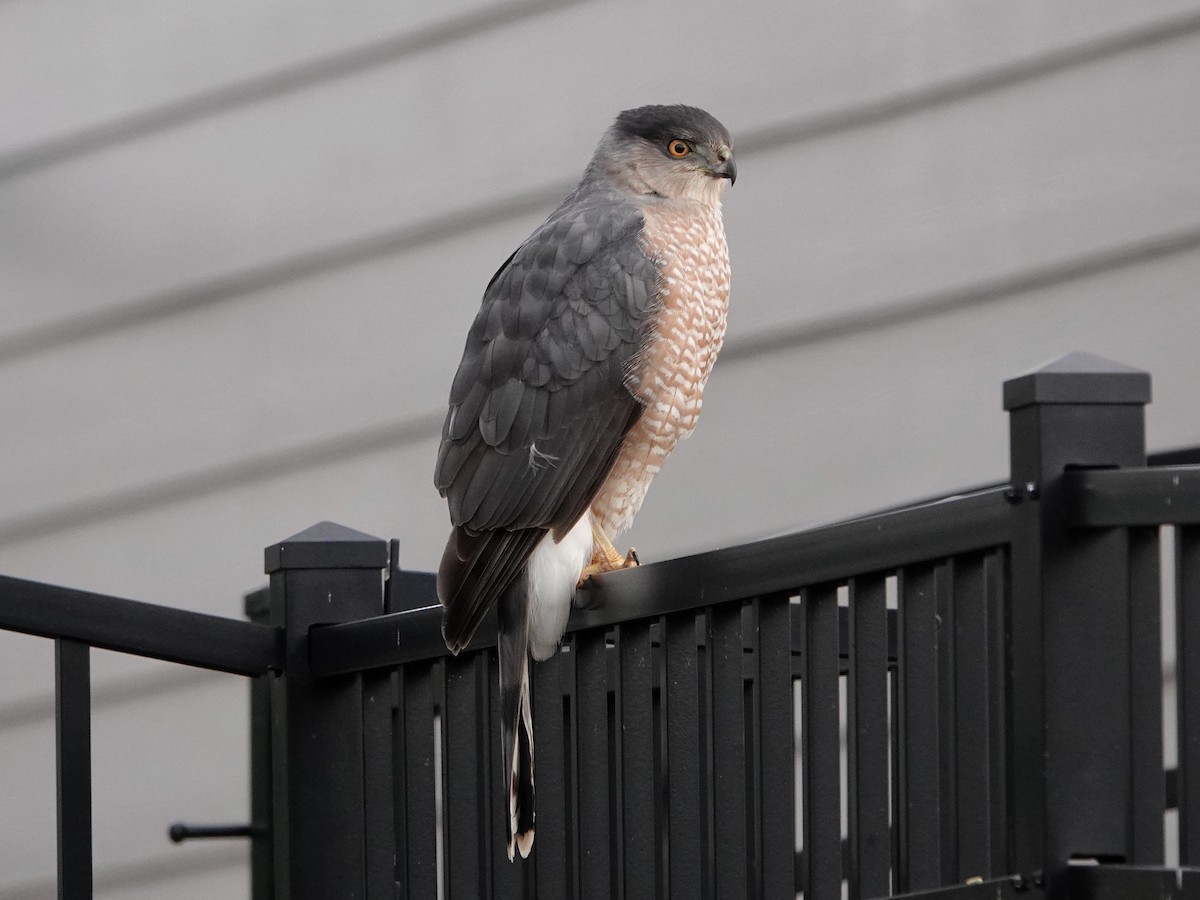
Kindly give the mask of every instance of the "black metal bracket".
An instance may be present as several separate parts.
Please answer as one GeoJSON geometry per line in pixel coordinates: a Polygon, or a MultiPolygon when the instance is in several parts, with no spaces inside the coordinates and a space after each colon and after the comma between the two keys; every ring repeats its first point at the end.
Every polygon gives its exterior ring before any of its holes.
{"type": "Polygon", "coordinates": [[[1200,524],[1200,466],[1162,466],[1146,468],[1070,469],[1064,473],[1063,482],[1068,523],[1078,527],[1155,526],[1162,524],[1200,524]]]}
{"type": "Polygon", "coordinates": [[[171,823],[168,829],[168,835],[171,841],[176,844],[193,839],[228,838],[256,838],[268,836],[268,829],[263,825],[254,823],[236,824],[217,824],[193,825],[181,822],[171,823]]]}

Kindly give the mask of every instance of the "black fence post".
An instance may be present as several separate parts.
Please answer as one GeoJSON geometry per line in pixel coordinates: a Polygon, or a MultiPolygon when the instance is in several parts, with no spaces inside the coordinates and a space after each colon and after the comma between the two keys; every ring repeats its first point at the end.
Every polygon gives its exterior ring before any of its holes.
{"type": "Polygon", "coordinates": [[[1011,603],[1009,614],[1009,729],[1010,853],[1013,870],[1029,877],[1041,872],[1050,898],[1067,897],[1067,868],[1072,858],[1118,862],[1132,859],[1132,754],[1129,565],[1128,533],[1123,529],[1069,529],[1064,511],[1063,472],[1069,467],[1117,467],[1145,465],[1144,408],[1150,397],[1150,375],[1094,356],[1074,353],[1004,384],[1004,406],[1009,409],[1013,516],[1011,603]]]}
{"type": "Polygon", "coordinates": [[[367,896],[365,864],[366,850],[362,676],[355,674],[316,679],[309,665],[309,630],[313,625],[343,622],[383,613],[383,569],[388,561],[385,541],[326,521],[266,549],[266,570],[270,577],[272,624],[285,632],[285,671],[271,685],[274,882],[276,900],[361,900],[367,896]]]}

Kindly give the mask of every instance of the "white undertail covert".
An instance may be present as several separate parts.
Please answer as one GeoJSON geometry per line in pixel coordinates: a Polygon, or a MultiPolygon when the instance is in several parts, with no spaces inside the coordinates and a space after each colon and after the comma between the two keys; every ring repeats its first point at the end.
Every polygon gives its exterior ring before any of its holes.
{"type": "Polygon", "coordinates": [[[593,542],[590,513],[585,513],[561,541],[556,543],[549,532],[530,556],[528,572],[532,605],[529,626],[529,640],[530,652],[534,659],[541,661],[551,657],[557,649],[567,623],[571,607],[571,602],[581,571],[592,560],[593,542]]]}

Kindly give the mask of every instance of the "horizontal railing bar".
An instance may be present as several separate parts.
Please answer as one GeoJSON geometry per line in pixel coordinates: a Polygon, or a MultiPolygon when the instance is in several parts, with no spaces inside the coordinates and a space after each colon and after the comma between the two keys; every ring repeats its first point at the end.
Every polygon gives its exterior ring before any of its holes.
{"type": "Polygon", "coordinates": [[[1070,896],[1096,900],[1129,900],[1133,898],[1194,897],[1200,892],[1200,869],[1189,867],[1178,868],[1085,862],[1072,864],[1069,868],[1069,884],[1070,896]]]}
{"type": "Polygon", "coordinates": [[[1009,505],[1003,488],[994,488],[978,494],[953,497],[906,509],[879,514],[784,536],[617,572],[596,580],[595,586],[589,589],[595,600],[573,614],[568,631],[700,608],[718,603],[792,591],[823,583],[838,582],[869,573],[889,571],[907,565],[1006,544],[1010,535],[1009,505]]]}
{"type": "MultiPolygon", "coordinates": [[[[954,885],[913,893],[890,895],[891,900],[998,900],[1035,900],[1042,896],[1041,888],[1033,883],[1032,879],[1017,875],[1009,875],[985,880],[981,879],[961,885],[954,885]]],[[[797,894],[805,892],[805,851],[799,848],[794,855],[794,887],[797,894]]],[[[841,843],[842,877],[849,880],[851,855],[847,840],[843,836],[841,843]]]]}
{"type": "Polygon", "coordinates": [[[1171,524],[1200,524],[1200,465],[1118,469],[1072,469],[1064,473],[1065,504],[1069,523],[1081,527],[1147,526],[1171,524]]]}
{"type": "Polygon", "coordinates": [[[1187,446],[1151,452],[1147,456],[1148,466],[1171,466],[1200,464],[1200,446],[1187,446]]]}
{"type": "MultiPolygon", "coordinates": [[[[313,626],[309,631],[310,668],[313,674],[320,677],[350,673],[450,655],[441,635],[442,608],[438,603],[404,611],[351,622],[313,626]]],[[[486,614],[467,648],[469,650],[496,645],[496,617],[494,609],[486,614]]]]}
{"type": "Polygon", "coordinates": [[[69,639],[99,648],[242,675],[255,676],[282,667],[282,645],[275,628],[238,620],[151,604],[0,575],[0,629],[56,639],[69,639]]]}
{"type": "Polygon", "coordinates": [[[919,892],[893,895],[891,900],[955,900],[1039,900],[1045,895],[1040,883],[1021,875],[1011,875],[997,878],[974,880],[958,885],[953,885],[919,892]]]}
{"type": "MultiPolygon", "coordinates": [[[[779,537],[629,569],[599,577],[579,595],[588,608],[573,610],[567,629],[571,632],[783,592],[1001,545],[1009,542],[1009,505],[1002,485],[971,494],[958,496],[779,537]]],[[[317,676],[340,674],[447,655],[440,631],[441,609],[433,595],[425,606],[360,621],[314,627],[310,633],[310,665],[317,676]]],[[[495,644],[495,613],[488,613],[468,647],[474,649],[495,644]]],[[[413,598],[405,598],[405,605],[416,606],[413,598]]]]}

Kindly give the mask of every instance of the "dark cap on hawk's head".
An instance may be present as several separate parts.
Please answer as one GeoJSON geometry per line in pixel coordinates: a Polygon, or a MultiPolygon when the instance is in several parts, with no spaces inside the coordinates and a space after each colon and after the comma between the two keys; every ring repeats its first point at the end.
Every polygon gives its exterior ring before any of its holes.
{"type": "Polygon", "coordinates": [[[591,168],[609,176],[620,185],[642,193],[657,193],[663,196],[714,199],[736,178],[732,139],[727,129],[714,116],[699,108],[679,104],[643,106],[621,112],[598,146],[591,168]]]}
{"type": "Polygon", "coordinates": [[[677,138],[699,144],[706,144],[716,147],[724,146],[732,152],[732,138],[723,124],[705,110],[680,104],[670,105],[651,105],[623,111],[616,118],[613,129],[630,138],[640,138],[656,145],[665,146],[671,140],[677,138]]]}

